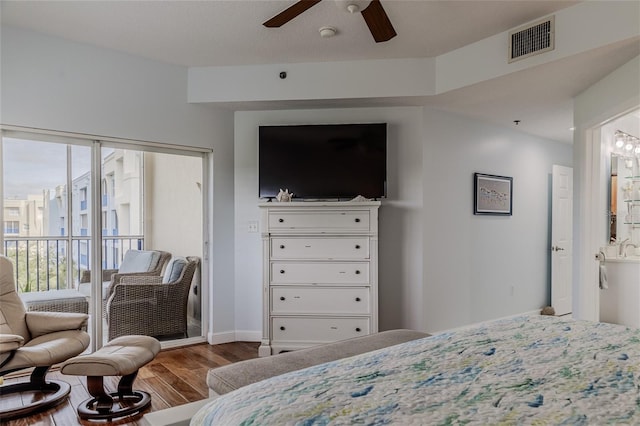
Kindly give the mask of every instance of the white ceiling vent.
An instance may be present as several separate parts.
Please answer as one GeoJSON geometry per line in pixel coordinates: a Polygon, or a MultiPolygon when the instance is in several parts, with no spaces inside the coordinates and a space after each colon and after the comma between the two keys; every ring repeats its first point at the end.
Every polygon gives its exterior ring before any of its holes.
{"type": "Polygon", "coordinates": [[[535,22],[515,29],[509,32],[509,62],[512,62],[545,52],[553,50],[555,46],[554,41],[555,30],[554,29],[554,15],[535,22]]]}

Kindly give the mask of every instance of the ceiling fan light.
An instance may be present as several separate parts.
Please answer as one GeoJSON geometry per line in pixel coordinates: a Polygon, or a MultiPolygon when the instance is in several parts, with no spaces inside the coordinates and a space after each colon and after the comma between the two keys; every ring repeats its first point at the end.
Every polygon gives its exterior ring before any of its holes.
{"type": "Polygon", "coordinates": [[[338,7],[342,10],[351,14],[358,13],[365,9],[369,4],[371,0],[335,0],[338,7]]]}

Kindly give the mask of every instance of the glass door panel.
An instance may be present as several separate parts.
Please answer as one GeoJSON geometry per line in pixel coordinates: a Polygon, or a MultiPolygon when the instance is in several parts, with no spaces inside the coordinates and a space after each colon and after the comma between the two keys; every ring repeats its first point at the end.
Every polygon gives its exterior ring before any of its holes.
{"type": "Polygon", "coordinates": [[[118,275],[112,275],[108,285],[103,285],[104,327],[104,341],[128,334],[152,335],[160,340],[174,340],[201,336],[200,267],[188,266],[193,259],[201,260],[203,242],[202,209],[202,158],[185,155],[161,153],[129,149],[102,148],[102,210],[101,215],[103,268],[116,270],[118,275]],[[188,278],[180,275],[183,267],[188,278]]]}
{"type": "Polygon", "coordinates": [[[2,189],[3,195],[3,253],[13,260],[17,276],[18,292],[27,293],[70,288],[73,286],[68,274],[69,264],[68,252],[69,242],[67,237],[68,226],[64,217],[60,220],[52,215],[53,211],[66,208],[65,202],[59,195],[65,192],[67,155],[66,145],[33,140],[2,137],[3,163],[2,189]]]}

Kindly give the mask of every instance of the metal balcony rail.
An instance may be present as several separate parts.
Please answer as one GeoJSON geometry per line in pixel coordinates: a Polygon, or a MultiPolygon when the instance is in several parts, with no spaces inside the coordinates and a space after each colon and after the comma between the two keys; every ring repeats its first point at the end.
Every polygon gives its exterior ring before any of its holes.
{"type": "MultiPolygon", "coordinates": [[[[83,271],[92,269],[91,260],[91,238],[83,236],[79,237],[14,237],[7,235],[4,238],[4,254],[14,262],[15,281],[19,292],[26,292],[77,288],[77,284],[83,271]]],[[[117,269],[127,250],[133,249],[140,250],[144,249],[144,236],[140,235],[107,236],[101,238],[102,258],[102,269],[117,269]]]]}

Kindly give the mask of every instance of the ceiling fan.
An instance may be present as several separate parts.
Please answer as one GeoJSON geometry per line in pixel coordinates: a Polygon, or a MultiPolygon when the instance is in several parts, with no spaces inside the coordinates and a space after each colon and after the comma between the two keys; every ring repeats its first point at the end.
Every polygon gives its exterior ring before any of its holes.
{"type": "MultiPolygon", "coordinates": [[[[349,12],[354,13],[360,12],[362,15],[374,39],[377,43],[384,42],[389,40],[397,35],[382,5],[379,0],[336,0],[336,2],[344,4],[349,12]]],[[[288,22],[320,2],[322,0],[300,0],[262,24],[271,28],[281,26],[288,22]]]]}

